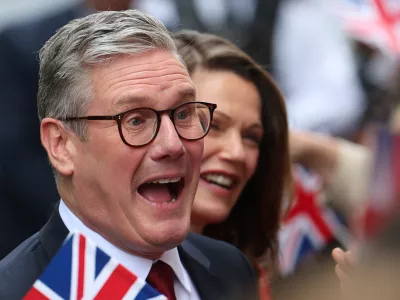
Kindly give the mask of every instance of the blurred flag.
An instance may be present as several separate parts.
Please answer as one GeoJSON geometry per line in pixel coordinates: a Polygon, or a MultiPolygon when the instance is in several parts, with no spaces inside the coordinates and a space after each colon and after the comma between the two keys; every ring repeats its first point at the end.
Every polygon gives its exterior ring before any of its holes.
{"type": "Polygon", "coordinates": [[[400,55],[400,0],[341,0],[335,2],[340,16],[344,22],[345,30],[355,39],[376,47],[386,53],[400,55]]]}
{"type": "Polygon", "coordinates": [[[65,299],[94,299],[98,300],[125,299],[143,299],[166,300],[167,298],[154,289],[143,280],[139,278],[128,270],[114,259],[106,254],[92,242],[80,233],[73,233],[68,236],[64,244],[57,253],[43,273],[36,281],[30,291],[25,295],[24,300],[41,300],[50,299],[54,300],[65,299]]]}
{"type": "Polygon", "coordinates": [[[347,229],[343,226],[338,217],[332,209],[322,206],[318,201],[320,189],[309,184],[297,181],[295,191],[296,201],[285,220],[283,227],[280,231],[279,236],[279,246],[280,252],[279,258],[280,272],[282,276],[287,276],[294,272],[297,266],[301,263],[303,259],[324,249],[330,242],[337,241],[344,245],[348,244],[348,239],[347,229]]]}
{"type": "Polygon", "coordinates": [[[354,221],[354,229],[357,238],[361,240],[371,237],[379,233],[379,232],[400,209],[400,134],[392,134],[386,127],[379,130],[373,149],[374,157],[374,167],[372,172],[369,195],[369,199],[366,204],[357,214],[354,221]]]}

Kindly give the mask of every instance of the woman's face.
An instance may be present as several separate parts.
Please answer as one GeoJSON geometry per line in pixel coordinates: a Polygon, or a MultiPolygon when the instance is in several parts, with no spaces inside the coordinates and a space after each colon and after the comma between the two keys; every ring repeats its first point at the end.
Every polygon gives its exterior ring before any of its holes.
{"type": "Polygon", "coordinates": [[[200,180],[192,212],[192,223],[203,225],[221,222],[227,218],[247,182],[254,173],[257,165],[259,153],[259,145],[263,136],[263,127],[261,119],[261,103],[260,96],[256,87],[253,83],[243,79],[231,71],[215,71],[199,70],[193,74],[192,79],[196,87],[198,100],[216,103],[218,107],[214,113],[214,117],[209,134],[205,137],[204,150],[200,172],[200,180]]]}

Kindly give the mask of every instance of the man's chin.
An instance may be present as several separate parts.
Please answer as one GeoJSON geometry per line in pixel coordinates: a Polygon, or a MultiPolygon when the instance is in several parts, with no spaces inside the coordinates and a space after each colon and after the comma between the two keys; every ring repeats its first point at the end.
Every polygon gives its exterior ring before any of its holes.
{"type": "Polygon", "coordinates": [[[171,226],[166,224],[167,225],[160,230],[149,230],[147,234],[147,239],[148,243],[157,248],[162,249],[166,251],[175,247],[176,247],[184,241],[188,233],[190,228],[189,224],[187,225],[175,226],[171,226]]]}
{"type": "Polygon", "coordinates": [[[129,246],[125,248],[125,251],[139,256],[145,258],[149,259],[154,260],[158,259],[163,253],[176,247],[180,245],[186,238],[187,232],[183,232],[179,233],[175,232],[174,234],[167,235],[166,233],[162,234],[160,233],[154,234],[154,232],[149,232],[144,236],[142,236],[142,240],[139,245],[136,240],[136,242],[132,242],[129,246]]]}

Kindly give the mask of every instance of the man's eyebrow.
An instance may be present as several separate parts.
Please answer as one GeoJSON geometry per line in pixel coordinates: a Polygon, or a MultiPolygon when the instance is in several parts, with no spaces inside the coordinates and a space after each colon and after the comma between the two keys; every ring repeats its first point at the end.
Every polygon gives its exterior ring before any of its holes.
{"type": "MultiPolygon", "coordinates": [[[[151,101],[151,98],[147,96],[131,95],[127,95],[121,97],[114,106],[117,110],[123,107],[128,107],[133,105],[143,107],[149,106],[146,104],[151,101]]],[[[178,104],[182,100],[187,100],[187,98],[192,98],[191,101],[195,99],[196,93],[195,89],[191,88],[181,90],[177,93],[179,94],[179,99],[178,104]]]]}
{"type": "Polygon", "coordinates": [[[128,95],[120,98],[114,106],[117,109],[124,107],[132,106],[134,104],[140,106],[146,106],[146,102],[147,103],[150,101],[150,97],[146,96],[138,96],[132,95],[128,95]]]}
{"type": "Polygon", "coordinates": [[[179,91],[180,98],[195,98],[196,96],[196,90],[193,88],[189,88],[179,91]]]}

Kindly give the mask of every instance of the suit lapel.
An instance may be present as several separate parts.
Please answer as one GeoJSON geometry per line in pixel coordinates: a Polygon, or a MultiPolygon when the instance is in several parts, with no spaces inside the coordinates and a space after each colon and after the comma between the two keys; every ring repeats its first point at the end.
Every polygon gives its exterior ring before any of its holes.
{"type": "Polygon", "coordinates": [[[222,299],[226,292],[224,289],[224,284],[219,277],[218,277],[212,272],[210,262],[203,254],[202,252],[187,240],[185,240],[178,248],[181,260],[185,268],[188,272],[191,279],[201,299],[222,299]]]}
{"type": "Polygon", "coordinates": [[[42,245],[46,253],[49,260],[53,258],[63,243],[69,232],[62,220],[59,213],[59,203],[58,201],[49,220],[45,225],[39,232],[39,238],[42,245]]]}

